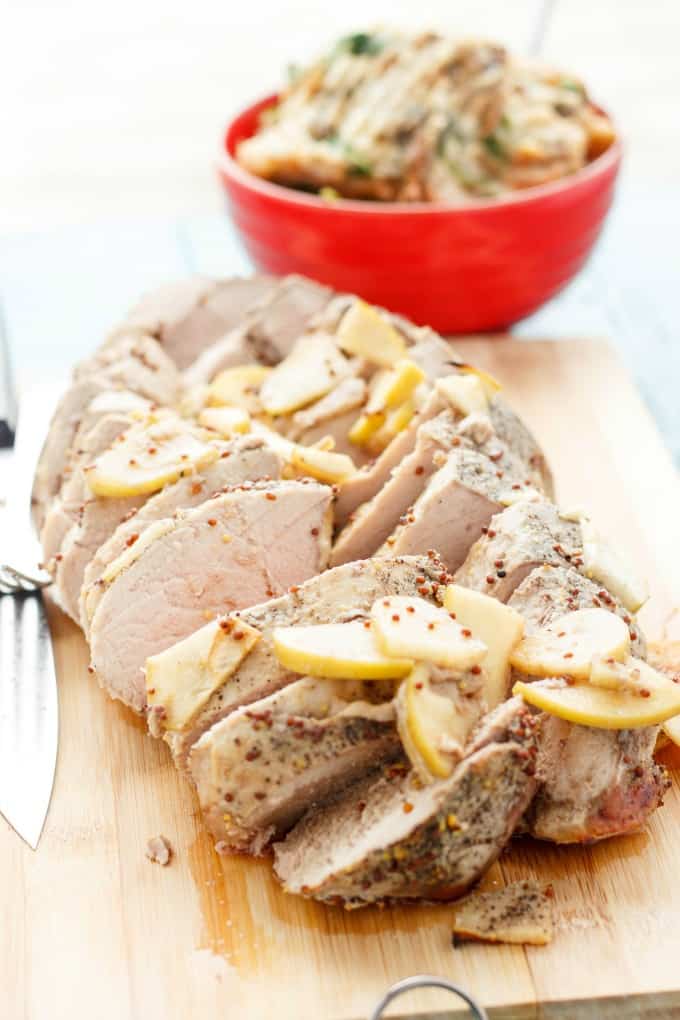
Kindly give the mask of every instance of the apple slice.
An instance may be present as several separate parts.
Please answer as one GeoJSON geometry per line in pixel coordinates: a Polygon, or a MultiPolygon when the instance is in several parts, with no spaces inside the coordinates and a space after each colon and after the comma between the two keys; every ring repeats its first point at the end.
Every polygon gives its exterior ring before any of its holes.
{"type": "Polygon", "coordinates": [[[510,658],[511,665],[518,670],[531,676],[550,677],[566,675],[585,680],[589,678],[593,656],[599,655],[619,661],[623,660],[629,651],[630,639],[628,628],[618,616],[604,609],[594,608],[579,610],[565,615],[537,633],[525,636],[512,652],[510,658]]]}
{"type": "Polygon", "coordinates": [[[510,654],[522,638],[524,630],[524,618],[510,607],[487,595],[452,583],[447,586],[444,597],[444,608],[455,616],[456,622],[471,631],[474,637],[484,642],[487,647],[487,653],[483,661],[485,699],[489,710],[507,698],[510,675],[510,654]]]}
{"type": "Polygon", "coordinates": [[[348,438],[351,443],[362,446],[367,444],[376,433],[384,426],[387,416],[385,411],[381,410],[376,412],[360,414],[351,427],[348,432],[348,438]]]}
{"type": "Polygon", "coordinates": [[[616,691],[634,691],[639,689],[643,669],[648,669],[647,664],[633,657],[628,657],[622,662],[600,655],[595,655],[592,660],[589,678],[590,684],[599,688],[616,691]]]}
{"type": "Polygon", "coordinates": [[[175,481],[185,473],[207,465],[219,457],[219,449],[205,439],[207,434],[172,414],[159,419],[152,417],[131,427],[107,450],[98,456],[92,465],[85,468],[85,478],[90,489],[96,496],[118,498],[150,494],[175,481]]]}
{"type": "Polygon", "coordinates": [[[397,362],[392,370],[376,373],[372,382],[366,407],[368,413],[387,410],[396,407],[404,402],[426,378],[424,373],[420,367],[410,359],[404,358],[397,362]]]}
{"type": "Polygon", "coordinates": [[[205,408],[198,414],[198,421],[200,425],[218,432],[222,436],[228,438],[236,434],[243,434],[249,432],[251,427],[251,420],[248,412],[237,406],[226,406],[222,407],[211,407],[205,408]]]}
{"type": "Polygon", "coordinates": [[[320,481],[330,484],[340,483],[355,474],[357,469],[351,457],[345,454],[299,444],[294,444],[292,451],[291,464],[295,469],[320,481]]]}
{"type": "Polygon", "coordinates": [[[432,690],[428,667],[421,663],[416,665],[400,685],[395,701],[398,732],[405,750],[414,768],[423,781],[430,782],[436,778],[445,778],[450,775],[457,762],[462,756],[464,743],[467,737],[468,725],[450,699],[432,690]]]}
{"type": "Polygon", "coordinates": [[[380,651],[374,638],[373,629],[369,621],[356,620],[348,623],[328,624],[276,628],[273,633],[274,650],[280,663],[292,671],[306,675],[335,678],[358,679],[399,679],[407,675],[414,663],[409,659],[386,656],[380,651]]]}
{"type": "Polygon", "coordinates": [[[436,380],[436,389],[448,402],[454,410],[465,417],[471,414],[488,411],[488,398],[483,384],[478,376],[474,374],[453,374],[436,380]]]}
{"type": "Polygon", "coordinates": [[[376,455],[382,452],[397,435],[407,427],[416,412],[416,404],[414,398],[408,398],[405,402],[387,413],[384,422],[378,430],[371,436],[366,444],[370,453],[376,455]]]}
{"type": "Polygon", "coordinates": [[[181,730],[189,723],[208,700],[217,687],[233,674],[261,636],[259,631],[234,617],[227,617],[210,623],[162,652],[146,660],[146,680],[147,700],[149,707],[163,710],[161,728],[165,730],[181,730]]]}
{"type": "Polygon", "coordinates": [[[627,729],[663,723],[680,713],[680,685],[640,660],[635,660],[635,669],[639,671],[639,682],[619,691],[594,686],[590,683],[568,683],[564,678],[553,678],[530,683],[519,681],[514,685],[513,694],[522,696],[525,701],[542,710],[574,723],[597,728],[614,729],[627,729]]]}
{"type": "Polygon", "coordinates": [[[583,516],[580,521],[583,546],[583,571],[589,578],[594,578],[623,603],[631,613],[636,613],[649,597],[647,586],[635,573],[628,563],[612,548],[589,517],[583,516]]]}
{"type": "Polygon", "coordinates": [[[676,715],[664,722],[662,729],[664,733],[676,746],[680,746],[680,715],[676,715]]]}
{"type": "Polygon", "coordinates": [[[342,318],[336,336],[339,346],[348,353],[358,356],[372,363],[388,368],[405,356],[407,348],[405,340],[390,323],[383,314],[373,307],[360,300],[356,300],[342,318]]]}
{"type": "Polygon", "coordinates": [[[457,363],[456,366],[459,372],[463,374],[470,374],[476,376],[479,380],[483,387],[488,399],[492,399],[502,388],[501,383],[491,374],[483,370],[466,363],[457,363]]]}
{"type": "Polygon", "coordinates": [[[333,338],[325,334],[314,333],[299,339],[288,356],[272,369],[260,388],[260,399],[265,411],[274,416],[290,414],[324,396],[343,378],[351,372],[351,363],[339,350],[333,338]]]}
{"type": "Polygon", "coordinates": [[[371,615],[377,644],[386,655],[421,660],[440,666],[463,671],[479,664],[487,654],[487,646],[472,636],[472,632],[452,619],[449,612],[423,599],[406,596],[391,596],[376,601],[372,606],[371,615]]]}
{"type": "Polygon", "coordinates": [[[262,384],[271,372],[271,368],[258,364],[247,364],[224,370],[218,374],[208,388],[207,400],[210,406],[223,406],[238,407],[251,414],[255,415],[262,410],[259,394],[262,384]]]}

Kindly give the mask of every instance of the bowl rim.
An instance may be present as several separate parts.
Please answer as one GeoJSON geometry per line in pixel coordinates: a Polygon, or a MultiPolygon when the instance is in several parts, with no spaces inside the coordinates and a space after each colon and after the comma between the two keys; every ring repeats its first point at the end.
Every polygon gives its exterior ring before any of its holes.
{"type": "Polygon", "coordinates": [[[232,116],[224,129],[217,162],[218,172],[235,182],[272,200],[315,209],[330,215],[337,215],[348,212],[370,216],[402,215],[419,216],[430,213],[463,214],[467,212],[491,213],[505,208],[530,205],[543,199],[577,190],[579,186],[612,170],[615,174],[623,158],[624,146],[617,127],[615,140],[606,151],[574,173],[554,181],[519,190],[500,197],[479,198],[464,203],[442,202],[386,202],[341,198],[330,201],[313,194],[297,190],[259,177],[244,168],[231,153],[232,136],[238,122],[271,106],[278,97],[278,93],[272,93],[246,106],[232,116]]]}

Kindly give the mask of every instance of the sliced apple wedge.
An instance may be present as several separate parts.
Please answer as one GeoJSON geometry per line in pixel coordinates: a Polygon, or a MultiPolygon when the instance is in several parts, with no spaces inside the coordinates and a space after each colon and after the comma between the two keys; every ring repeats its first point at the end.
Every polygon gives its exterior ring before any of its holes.
{"type": "Polygon", "coordinates": [[[413,666],[412,659],[391,657],[380,651],[374,638],[373,629],[369,621],[358,620],[345,623],[276,628],[273,633],[274,650],[280,663],[292,671],[306,675],[335,678],[358,679],[400,679],[407,675],[413,666]]]}
{"type": "Polygon", "coordinates": [[[217,687],[233,674],[260,637],[260,632],[246,623],[234,618],[229,617],[208,624],[186,638],[146,661],[146,679],[147,701],[150,708],[163,708],[162,729],[179,730],[185,727],[204,705],[217,687]]]}
{"type": "Polygon", "coordinates": [[[153,417],[132,426],[106,451],[97,457],[93,464],[85,469],[85,478],[90,489],[96,496],[118,498],[150,494],[175,481],[186,472],[206,465],[219,457],[219,449],[207,440],[207,434],[174,415],[157,420],[153,417]]]}
{"type": "Polygon", "coordinates": [[[450,699],[431,689],[429,671],[426,665],[418,663],[400,685],[395,701],[398,731],[405,750],[413,766],[423,781],[430,782],[436,778],[447,778],[461,757],[469,726],[450,699]]]}
{"type": "Polygon", "coordinates": [[[324,396],[343,378],[351,371],[351,363],[339,350],[333,338],[325,334],[314,333],[303,337],[297,342],[288,356],[272,369],[260,388],[259,396],[265,411],[273,416],[290,414],[324,396]]]}
{"type": "Polygon", "coordinates": [[[483,384],[477,375],[471,374],[453,374],[436,380],[436,390],[444,397],[454,410],[465,417],[473,413],[486,412],[488,408],[488,398],[483,384]]]}
{"type": "Polygon", "coordinates": [[[628,653],[630,644],[629,631],[622,619],[607,610],[594,608],[579,610],[565,615],[538,633],[525,636],[512,652],[510,658],[511,666],[531,676],[550,677],[566,675],[585,680],[589,678],[592,660],[597,654],[621,662],[628,653]]]}
{"type": "Polygon", "coordinates": [[[481,641],[476,639],[468,628],[462,626],[445,610],[423,599],[405,596],[392,596],[375,601],[372,607],[371,614],[377,644],[385,655],[421,660],[440,666],[463,671],[479,664],[487,655],[487,646],[481,641]]]}
{"type": "Polygon", "coordinates": [[[444,608],[455,616],[456,622],[471,631],[474,637],[484,642],[488,651],[483,661],[484,685],[485,697],[489,710],[507,698],[510,675],[510,654],[522,638],[524,630],[524,618],[510,607],[487,595],[452,583],[447,587],[444,597],[444,608]]]}
{"type": "Polygon", "coordinates": [[[205,408],[198,414],[198,421],[200,425],[218,432],[223,437],[228,438],[236,434],[243,434],[249,432],[251,427],[251,420],[248,412],[239,407],[233,406],[225,406],[223,407],[211,407],[205,408]]]}
{"type": "Polygon", "coordinates": [[[369,413],[391,409],[403,403],[425,379],[425,374],[420,367],[410,359],[404,358],[397,362],[392,370],[377,373],[371,385],[366,410],[369,413]]]}
{"type": "Polygon", "coordinates": [[[291,464],[295,469],[320,481],[330,484],[341,483],[356,473],[356,467],[350,455],[298,444],[294,444],[292,451],[291,464]]]}
{"type": "Polygon", "coordinates": [[[456,366],[460,373],[473,375],[478,378],[483,387],[488,399],[492,399],[502,388],[501,383],[491,374],[474,366],[464,363],[458,363],[456,366]]]}
{"type": "Polygon", "coordinates": [[[676,715],[664,722],[662,729],[667,738],[677,746],[680,746],[680,715],[676,715]]]}
{"type": "Polygon", "coordinates": [[[407,427],[416,412],[416,404],[414,398],[408,398],[405,402],[387,413],[383,424],[369,439],[366,445],[371,453],[376,455],[383,451],[397,435],[407,427]]]}
{"type": "Polygon", "coordinates": [[[680,713],[680,685],[640,660],[635,660],[640,676],[639,683],[622,690],[614,690],[594,686],[590,683],[569,683],[561,677],[527,683],[521,680],[514,685],[513,694],[519,695],[527,702],[542,710],[571,722],[596,728],[615,729],[627,729],[663,723],[680,713]]]}
{"type": "Polygon", "coordinates": [[[649,594],[646,584],[637,576],[631,567],[610,545],[589,517],[582,516],[580,522],[583,546],[583,571],[587,576],[596,580],[623,603],[631,613],[637,612],[648,598],[649,594]]]}
{"type": "Polygon", "coordinates": [[[385,411],[378,411],[370,413],[365,413],[360,414],[349,430],[348,433],[348,438],[351,443],[362,446],[367,444],[371,439],[384,425],[386,421],[387,415],[385,411]]]}
{"type": "Polygon", "coordinates": [[[207,402],[212,406],[221,406],[238,407],[254,415],[262,411],[259,393],[262,384],[271,372],[271,368],[255,363],[227,369],[219,373],[208,388],[207,402]]]}
{"type": "Polygon", "coordinates": [[[407,348],[403,338],[380,311],[362,301],[356,300],[342,318],[337,333],[337,341],[340,347],[348,353],[358,356],[372,363],[388,368],[405,356],[407,348]]]}
{"type": "Polygon", "coordinates": [[[589,681],[593,686],[604,689],[618,691],[634,691],[639,688],[642,672],[650,667],[645,663],[633,657],[628,657],[621,662],[601,655],[595,655],[592,660],[590,670],[589,681]]]}

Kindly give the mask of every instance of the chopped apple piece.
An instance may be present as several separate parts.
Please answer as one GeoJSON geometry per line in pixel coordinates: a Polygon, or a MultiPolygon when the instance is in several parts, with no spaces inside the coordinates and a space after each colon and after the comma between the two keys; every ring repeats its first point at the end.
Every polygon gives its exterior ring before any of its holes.
{"type": "Polygon", "coordinates": [[[377,373],[372,383],[366,407],[367,413],[382,411],[396,407],[405,401],[425,379],[425,375],[421,368],[415,362],[405,358],[398,361],[392,370],[377,373]]]}
{"type": "Polygon", "coordinates": [[[337,341],[340,347],[347,352],[358,356],[372,363],[389,368],[406,355],[406,342],[380,311],[358,299],[348,310],[342,318],[337,333],[337,341]]]}
{"type": "Polygon", "coordinates": [[[325,334],[314,333],[299,339],[288,356],[272,369],[260,388],[260,399],[266,412],[274,416],[292,413],[326,395],[351,369],[351,363],[339,350],[333,338],[325,334]]]}
{"type": "Polygon", "coordinates": [[[242,434],[250,431],[251,421],[248,412],[239,407],[223,406],[225,407],[209,407],[204,409],[199,413],[198,420],[199,424],[215,431],[228,438],[236,434],[242,434]]]}
{"type": "Polygon", "coordinates": [[[454,374],[438,379],[436,383],[436,389],[458,413],[464,416],[477,412],[488,412],[488,398],[484,387],[478,376],[471,374],[454,374]]]}
{"type": "Polygon", "coordinates": [[[663,723],[680,713],[680,686],[639,659],[634,667],[640,671],[639,683],[622,690],[612,690],[587,683],[569,683],[563,678],[553,678],[530,683],[519,681],[514,685],[513,694],[522,696],[525,701],[544,711],[574,723],[597,728],[614,729],[627,729],[663,723]]]}
{"type": "Polygon", "coordinates": [[[546,496],[530,485],[525,485],[518,489],[508,489],[499,494],[498,501],[503,506],[508,507],[520,502],[541,502],[545,501],[546,496]]]}
{"type": "Polygon", "coordinates": [[[430,782],[435,778],[445,778],[450,775],[456,763],[460,760],[469,727],[452,700],[432,690],[428,667],[421,663],[416,665],[399,687],[395,702],[397,717],[397,728],[404,748],[413,766],[423,781],[430,782]]]}
{"type": "Polygon", "coordinates": [[[322,449],[295,444],[292,451],[291,465],[297,470],[328,484],[341,483],[356,473],[356,468],[351,457],[345,454],[322,449]]]}
{"type": "Polygon", "coordinates": [[[175,481],[186,472],[202,467],[218,458],[220,452],[215,445],[206,440],[206,434],[173,415],[157,419],[153,417],[132,426],[107,450],[96,458],[93,465],[84,470],[89,489],[97,496],[117,498],[150,494],[175,481]]]}
{"type": "Polygon", "coordinates": [[[676,715],[664,722],[662,729],[667,738],[677,746],[680,746],[680,715],[676,715]]]}
{"type": "Polygon", "coordinates": [[[372,436],[380,430],[386,421],[386,415],[385,411],[378,411],[370,414],[362,413],[356,420],[351,427],[348,433],[348,438],[350,442],[356,445],[364,445],[368,443],[372,436]]]}
{"type": "Polygon", "coordinates": [[[162,730],[181,730],[193,719],[219,685],[232,675],[260,637],[260,632],[246,623],[235,618],[230,617],[211,622],[186,638],[146,661],[147,702],[151,709],[162,709],[162,730]]]}
{"type": "Polygon", "coordinates": [[[263,409],[259,397],[259,392],[262,385],[271,372],[271,368],[258,364],[249,364],[227,369],[218,374],[209,387],[207,401],[212,406],[225,406],[238,407],[251,414],[256,415],[263,409]]]}
{"type": "Polygon", "coordinates": [[[275,653],[281,664],[294,672],[323,677],[354,679],[399,679],[407,675],[414,663],[409,659],[390,657],[380,651],[374,638],[373,629],[369,621],[358,620],[347,623],[287,627],[275,629],[273,635],[275,653]]]}
{"type": "Polygon", "coordinates": [[[567,675],[585,680],[589,678],[592,659],[598,654],[621,662],[629,652],[630,638],[628,628],[618,616],[604,609],[593,608],[580,610],[566,614],[538,633],[525,636],[512,652],[510,658],[511,666],[531,676],[548,677],[567,675]]]}
{"type": "Polygon", "coordinates": [[[484,642],[487,647],[487,653],[483,661],[484,691],[488,709],[492,709],[507,697],[510,677],[510,654],[522,638],[524,630],[524,618],[510,607],[487,595],[452,583],[447,587],[444,597],[444,608],[453,614],[460,625],[471,630],[474,637],[484,642]]]}
{"type": "Polygon", "coordinates": [[[379,455],[402,430],[406,428],[416,412],[416,406],[413,398],[409,398],[401,405],[388,412],[383,425],[368,441],[367,445],[370,452],[379,455]]]}
{"type": "Polygon", "coordinates": [[[471,631],[452,619],[449,612],[423,599],[406,596],[391,596],[376,601],[372,606],[371,615],[377,644],[386,655],[422,660],[441,666],[463,671],[481,663],[487,653],[486,645],[472,636],[471,631]]]}
{"type": "Polygon", "coordinates": [[[647,664],[633,657],[628,657],[622,662],[600,655],[595,655],[592,659],[589,678],[589,682],[594,686],[605,689],[617,691],[626,690],[638,690],[643,669],[648,669],[647,664]]]}

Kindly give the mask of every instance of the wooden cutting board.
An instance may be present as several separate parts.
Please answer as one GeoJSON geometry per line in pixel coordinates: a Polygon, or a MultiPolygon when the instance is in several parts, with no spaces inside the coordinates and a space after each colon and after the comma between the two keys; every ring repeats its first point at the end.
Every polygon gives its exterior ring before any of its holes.
{"type": "MultiPolygon", "coordinates": [[[[473,946],[451,948],[451,906],[372,909],[349,913],[286,896],[273,881],[268,861],[218,858],[204,830],[193,790],[174,769],[165,745],[148,737],[141,722],[105,696],[86,675],[87,650],[79,631],[55,609],[51,613],[60,689],[61,739],[54,796],[39,850],[31,853],[0,818],[0,886],[4,920],[0,928],[0,1014],[8,1020],[199,1020],[228,1017],[240,1020],[364,1020],[388,984],[415,972],[430,972],[456,980],[480,998],[495,1018],[680,1016],[680,928],[680,799],[676,783],[646,832],[587,848],[558,848],[528,841],[516,842],[491,872],[487,884],[529,876],[554,883],[559,923],[553,945],[538,949],[473,946]],[[177,854],[169,868],[151,864],[143,853],[148,838],[163,832],[171,841],[177,854]]],[[[648,634],[657,637],[680,601],[678,570],[680,487],[671,462],[623,367],[608,346],[594,342],[478,341],[456,344],[472,362],[489,369],[503,381],[508,397],[539,435],[554,468],[562,504],[587,504],[598,521],[648,576],[654,596],[642,617],[648,634]]],[[[444,1017],[451,1000],[443,993],[420,993],[398,1001],[393,1016],[444,1017]]]]}

